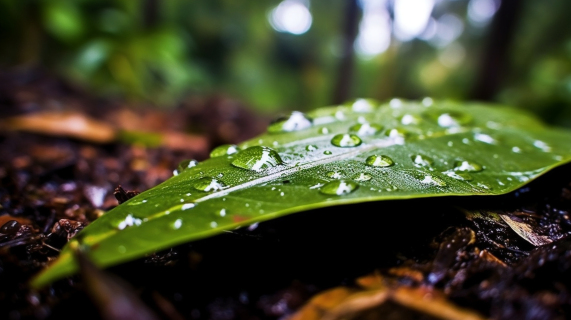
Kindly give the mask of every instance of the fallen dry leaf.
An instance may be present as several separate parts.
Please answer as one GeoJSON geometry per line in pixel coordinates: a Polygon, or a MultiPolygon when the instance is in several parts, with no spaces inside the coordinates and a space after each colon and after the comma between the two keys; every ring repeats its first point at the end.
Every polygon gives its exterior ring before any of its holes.
{"type": "Polygon", "coordinates": [[[411,287],[399,284],[395,281],[391,281],[377,273],[357,279],[357,283],[362,289],[352,289],[344,287],[335,288],[321,293],[314,297],[296,313],[289,318],[289,320],[314,320],[321,319],[325,320],[356,319],[362,312],[382,305],[386,303],[391,302],[419,313],[446,320],[482,320],[486,318],[473,311],[459,307],[449,301],[443,293],[431,287],[411,287]]]}
{"type": "Polygon", "coordinates": [[[56,136],[65,136],[98,143],[107,143],[115,140],[116,131],[113,127],[105,123],[91,118],[81,113],[71,111],[57,112],[40,112],[27,115],[13,117],[5,120],[3,127],[8,130],[21,131],[25,131],[56,136]]]}

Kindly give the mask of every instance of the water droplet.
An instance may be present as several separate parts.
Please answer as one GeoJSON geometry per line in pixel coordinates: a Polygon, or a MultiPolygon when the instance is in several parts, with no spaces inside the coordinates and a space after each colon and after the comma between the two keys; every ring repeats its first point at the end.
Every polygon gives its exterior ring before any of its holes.
{"type": "Polygon", "coordinates": [[[390,100],[389,104],[391,108],[400,108],[402,105],[403,104],[401,100],[397,98],[394,98],[390,100]]]}
{"type": "Polygon", "coordinates": [[[454,127],[458,127],[469,124],[472,120],[472,116],[469,114],[456,111],[446,112],[441,114],[437,117],[437,121],[440,126],[445,128],[454,127]]]}
{"type": "Polygon", "coordinates": [[[329,134],[330,132],[330,131],[327,127],[323,127],[319,129],[318,128],[318,133],[321,134],[329,134]]]}
{"type": "Polygon", "coordinates": [[[181,210],[187,210],[195,207],[197,205],[194,203],[186,203],[182,205],[181,210]]]}
{"type": "Polygon", "coordinates": [[[482,183],[477,183],[477,186],[484,189],[488,190],[492,190],[493,188],[490,186],[486,184],[482,183]]]}
{"type": "Polygon", "coordinates": [[[117,247],[117,251],[122,254],[126,253],[126,251],[127,251],[125,246],[121,245],[117,247]]]}
{"type": "Polygon", "coordinates": [[[409,114],[407,114],[401,117],[401,123],[404,125],[417,125],[421,123],[422,122],[422,118],[417,115],[409,114]]]}
{"type": "Polygon", "coordinates": [[[210,227],[212,228],[216,228],[218,226],[217,222],[213,221],[211,222],[210,223],[210,227]]]}
{"type": "Polygon", "coordinates": [[[355,112],[370,112],[374,111],[375,105],[378,105],[373,100],[365,99],[358,99],[351,103],[352,110],[355,112]]]}
{"type": "Polygon", "coordinates": [[[330,171],[332,172],[328,172],[326,175],[331,178],[336,179],[341,179],[343,177],[343,173],[338,171],[330,171]]]}
{"type": "Polygon", "coordinates": [[[222,217],[226,216],[226,209],[221,209],[219,213],[220,216],[222,217]]]}
{"type": "Polygon", "coordinates": [[[195,167],[198,163],[198,161],[192,159],[188,159],[180,162],[177,167],[178,168],[173,171],[173,175],[176,176],[180,174],[183,171],[190,168],[195,167]]]}
{"type": "Polygon", "coordinates": [[[176,219],[172,225],[172,228],[175,230],[179,230],[182,225],[182,219],[176,219]]]}
{"type": "Polygon", "coordinates": [[[322,153],[325,155],[330,155],[333,153],[331,151],[327,150],[326,150],[322,153]]]}
{"type": "Polygon", "coordinates": [[[419,155],[415,155],[411,156],[412,161],[416,164],[415,165],[423,167],[429,167],[433,165],[434,161],[433,159],[427,156],[420,154],[419,155]]]}
{"type": "Polygon", "coordinates": [[[405,129],[401,128],[392,128],[394,129],[387,130],[385,131],[385,135],[391,138],[406,138],[410,136],[411,134],[411,132],[405,129]]]}
{"type": "Polygon", "coordinates": [[[198,190],[208,192],[213,192],[222,190],[227,187],[226,186],[223,182],[219,181],[216,179],[208,177],[204,177],[197,180],[192,183],[193,187],[198,190]]]}
{"type": "Polygon", "coordinates": [[[516,146],[515,146],[512,148],[512,152],[516,153],[520,153],[522,152],[521,148],[520,148],[516,146]]]}
{"type": "Polygon", "coordinates": [[[359,137],[353,134],[338,134],[333,137],[331,141],[331,144],[338,147],[355,147],[361,145],[362,141],[359,137]]]}
{"type": "Polygon", "coordinates": [[[128,214],[123,221],[119,222],[118,226],[116,227],[120,230],[122,230],[126,228],[126,227],[135,226],[133,225],[137,226],[141,225],[142,221],[143,220],[133,217],[133,215],[132,214],[128,214]]]}
{"type": "Polygon", "coordinates": [[[498,144],[497,140],[496,140],[492,137],[486,134],[478,133],[477,132],[474,136],[474,139],[477,141],[483,142],[489,144],[494,144],[492,145],[498,144]]]}
{"type": "Polygon", "coordinates": [[[314,151],[318,149],[316,145],[309,145],[305,147],[305,150],[308,151],[314,151]]]}
{"type": "Polygon", "coordinates": [[[393,165],[394,165],[394,161],[389,157],[384,155],[371,155],[366,159],[365,163],[370,166],[377,167],[389,167],[393,165]]]}
{"type": "Polygon", "coordinates": [[[303,113],[298,111],[293,111],[290,115],[285,117],[281,117],[272,122],[268,127],[268,132],[272,133],[287,132],[297,131],[306,129],[312,126],[313,120],[307,116],[303,113]]]}
{"type": "Polygon", "coordinates": [[[551,152],[552,150],[552,148],[546,143],[542,141],[538,140],[535,140],[533,144],[536,148],[540,149],[545,152],[551,152]]]}
{"type": "Polygon", "coordinates": [[[334,113],[335,118],[339,120],[344,120],[346,117],[343,111],[339,110],[334,113]]]}
{"type": "Polygon", "coordinates": [[[225,144],[227,145],[222,145],[217,147],[211,151],[210,156],[212,158],[236,153],[241,149],[237,146],[235,145],[225,144]]]}
{"type": "Polygon", "coordinates": [[[428,97],[426,97],[422,100],[422,104],[427,107],[432,106],[434,102],[432,98],[428,97]]]}
{"type": "Polygon", "coordinates": [[[354,132],[360,135],[365,135],[363,136],[369,135],[373,135],[377,133],[382,130],[383,127],[381,125],[366,123],[362,123],[351,126],[349,129],[349,132],[354,132]]]}
{"type": "Polygon", "coordinates": [[[141,205],[139,204],[147,203],[148,200],[144,199],[145,200],[134,200],[136,199],[133,200],[129,202],[127,202],[127,205],[132,206],[141,205]]]}
{"type": "Polygon", "coordinates": [[[271,148],[259,146],[255,146],[244,150],[238,153],[234,160],[232,161],[232,165],[239,168],[251,170],[258,172],[266,170],[284,164],[281,158],[277,152],[271,148]]]}
{"type": "Polygon", "coordinates": [[[420,181],[421,183],[426,184],[431,184],[435,186],[439,186],[443,187],[447,185],[446,182],[439,178],[431,175],[426,175],[423,180],[420,181]]]}
{"type": "Polygon", "coordinates": [[[360,174],[354,177],[354,180],[357,181],[368,181],[372,179],[372,176],[368,174],[364,173],[360,173],[360,174]]]}
{"type": "Polygon", "coordinates": [[[336,180],[328,183],[323,186],[320,190],[321,193],[328,195],[342,195],[351,193],[355,191],[359,186],[358,184],[352,181],[344,180],[336,180]]]}
{"type": "Polygon", "coordinates": [[[483,170],[483,167],[479,164],[472,161],[469,161],[465,160],[463,161],[456,161],[454,165],[454,171],[471,172],[478,172],[483,170]]]}
{"type": "Polygon", "coordinates": [[[447,171],[442,173],[454,179],[462,181],[470,181],[473,179],[472,176],[467,173],[463,172],[447,171]]]}

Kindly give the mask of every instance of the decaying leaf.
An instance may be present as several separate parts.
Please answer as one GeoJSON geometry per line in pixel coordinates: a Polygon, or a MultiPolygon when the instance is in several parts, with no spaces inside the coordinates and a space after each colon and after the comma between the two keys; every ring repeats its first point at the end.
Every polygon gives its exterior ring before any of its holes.
{"type": "Polygon", "coordinates": [[[461,308],[452,303],[438,290],[426,287],[410,287],[398,284],[390,281],[379,274],[375,274],[357,279],[360,289],[352,289],[344,287],[335,288],[324,292],[312,298],[309,302],[290,318],[290,320],[313,320],[322,319],[326,320],[347,319],[359,319],[361,314],[366,311],[390,302],[415,311],[419,313],[442,319],[457,320],[480,320],[485,318],[473,311],[461,308]]]}
{"type": "Polygon", "coordinates": [[[480,218],[502,226],[507,227],[513,231],[524,240],[535,246],[539,246],[548,244],[563,237],[564,233],[559,233],[551,228],[547,228],[551,234],[546,234],[546,227],[542,226],[538,223],[531,220],[525,221],[518,217],[529,215],[530,214],[520,211],[509,212],[501,211],[491,211],[481,210],[479,211],[467,211],[466,213],[469,219],[480,218]]]}
{"type": "Polygon", "coordinates": [[[105,123],[91,118],[81,113],[69,111],[67,112],[40,112],[28,115],[14,117],[6,120],[4,125],[6,130],[15,130],[26,131],[58,136],[66,136],[99,143],[107,143],[113,141],[116,135],[116,130],[111,126],[105,123]]]}

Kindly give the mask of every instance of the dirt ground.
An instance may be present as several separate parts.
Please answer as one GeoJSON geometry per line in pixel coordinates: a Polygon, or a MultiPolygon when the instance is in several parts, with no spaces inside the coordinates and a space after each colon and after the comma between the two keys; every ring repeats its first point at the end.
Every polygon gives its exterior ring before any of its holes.
{"type": "Polygon", "coordinates": [[[0,73],[0,301],[0,319],[58,319],[67,318],[98,319],[342,319],[565,319],[571,316],[571,220],[571,167],[562,167],[515,192],[501,197],[449,198],[381,202],[322,209],[301,213],[176,247],[103,271],[84,260],[82,274],[67,278],[39,291],[30,289],[26,281],[57,256],[60,248],[85,226],[128,197],[152,187],[169,178],[179,162],[185,159],[204,160],[211,148],[224,143],[238,143],[262,132],[269,120],[256,115],[241,103],[223,96],[190,97],[174,109],[165,110],[123,102],[95,99],[84,91],[41,71],[31,70],[0,73]],[[535,236],[527,241],[513,231],[505,221],[528,225],[535,236]],[[502,220],[491,216],[489,212],[503,214],[502,220]],[[70,124],[82,123],[80,130],[70,124]]]}

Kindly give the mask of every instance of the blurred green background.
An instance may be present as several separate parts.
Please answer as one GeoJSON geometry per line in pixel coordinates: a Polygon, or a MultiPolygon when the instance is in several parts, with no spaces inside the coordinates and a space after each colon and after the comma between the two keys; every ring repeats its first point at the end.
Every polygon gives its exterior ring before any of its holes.
{"type": "Polygon", "coordinates": [[[201,1],[119,0],[0,0],[0,65],[2,69],[40,67],[81,85],[97,95],[144,102],[168,108],[190,95],[222,94],[239,99],[263,113],[275,113],[281,110],[304,110],[357,97],[367,97],[385,100],[394,97],[415,99],[425,97],[496,101],[531,110],[552,123],[571,127],[571,3],[567,0],[301,0],[265,1],[207,0],[201,1]]]}

